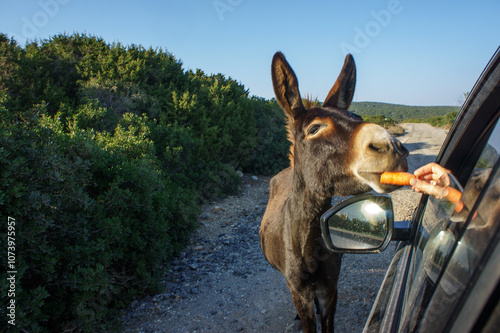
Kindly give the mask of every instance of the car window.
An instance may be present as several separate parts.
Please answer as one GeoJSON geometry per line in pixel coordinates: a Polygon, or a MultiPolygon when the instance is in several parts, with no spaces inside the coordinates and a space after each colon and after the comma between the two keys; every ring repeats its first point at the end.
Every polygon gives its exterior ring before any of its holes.
{"type": "MultiPolygon", "coordinates": [[[[477,209],[472,214],[466,228],[456,244],[453,253],[430,301],[419,329],[424,332],[432,330],[442,331],[448,323],[447,319],[454,313],[455,309],[477,270],[489,245],[492,238],[496,233],[499,226],[500,208],[499,200],[500,192],[500,174],[498,168],[486,190],[484,196],[479,200],[477,209]]],[[[472,185],[483,184],[485,173],[481,175],[474,175],[471,179],[472,185]]]]}
{"type": "MultiPolygon", "coordinates": [[[[492,134],[463,190],[462,201],[464,206],[460,211],[452,204],[444,199],[428,198],[423,217],[419,223],[419,236],[416,240],[406,288],[406,296],[402,311],[401,331],[408,332],[419,331],[440,331],[447,324],[448,319],[475,272],[492,235],[499,225],[493,221],[497,220],[500,213],[499,197],[500,193],[500,175],[498,171],[500,144],[500,128],[498,124],[492,134]]],[[[460,189],[460,184],[455,184],[456,189],[460,189]]]]}

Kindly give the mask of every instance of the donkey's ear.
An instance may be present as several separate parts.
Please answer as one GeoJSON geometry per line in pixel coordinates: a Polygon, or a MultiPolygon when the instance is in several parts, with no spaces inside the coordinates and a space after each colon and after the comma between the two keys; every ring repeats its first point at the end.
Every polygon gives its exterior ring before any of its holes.
{"type": "Polygon", "coordinates": [[[277,52],[274,56],[272,62],[272,78],[275,95],[280,105],[287,114],[287,115],[293,119],[297,118],[306,111],[299,93],[297,77],[281,52],[277,52]]]}
{"type": "Polygon", "coordinates": [[[354,60],[351,54],[347,54],[343,67],[335,83],[324,102],[323,106],[336,108],[347,111],[352,101],[354,93],[356,81],[356,68],[354,60]]]}

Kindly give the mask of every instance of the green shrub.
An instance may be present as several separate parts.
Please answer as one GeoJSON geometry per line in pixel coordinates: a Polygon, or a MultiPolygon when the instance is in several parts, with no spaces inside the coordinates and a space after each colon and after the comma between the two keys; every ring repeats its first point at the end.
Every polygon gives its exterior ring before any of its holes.
{"type": "Polygon", "coordinates": [[[405,130],[402,126],[398,125],[393,125],[395,126],[392,126],[387,129],[389,133],[391,133],[393,136],[398,137],[396,136],[401,136],[405,134],[405,130]]]}
{"type": "Polygon", "coordinates": [[[453,123],[455,120],[458,114],[458,112],[451,112],[443,116],[434,117],[430,118],[422,119],[413,119],[407,120],[408,122],[421,123],[428,123],[433,126],[436,127],[445,127],[450,128],[453,123]]]}
{"type": "Polygon", "coordinates": [[[394,126],[398,123],[396,121],[383,115],[376,115],[374,116],[362,116],[363,120],[369,122],[374,123],[381,126],[385,128],[388,128],[392,126],[394,126]]]}
{"type": "MultiPolygon", "coordinates": [[[[198,203],[237,192],[240,180],[235,170],[271,175],[286,167],[288,150],[283,113],[274,101],[251,98],[243,85],[220,74],[207,75],[201,71],[183,71],[181,62],[168,52],[134,45],[107,44],[100,38],[80,34],[55,36],[47,40],[32,42],[22,48],[12,39],[0,33],[0,182],[0,219],[5,222],[9,216],[16,219],[17,262],[16,302],[23,305],[17,308],[17,329],[33,332],[47,332],[68,330],[89,332],[111,329],[113,314],[135,297],[159,291],[167,260],[182,249],[195,225],[198,203]]],[[[0,247],[5,248],[6,222],[0,225],[0,247]]],[[[1,284],[1,302],[5,304],[6,284],[1,284]]],[[[5,318],[6,308],[2,306],[0,313],[5,318]]],[[[0,279],[6,279],[5,272],[0,272],[0,279]]]]}
{"type": "MultiPolygon", "coordinates": [[[[1,214],[3,222],[10,216],[17,220],[17,246],[18,277],[16,302],[22,305],[17,314],[17,328],[35,332],[73,330],[92,332],[108,322],[117,309],[139,295],[160,290],[166,262],[181,250],[195,224],[197,210],[193,193],[185,190],[162,175],[153,154],[152,143],[145,138],[147,132],[143,118],[130,115],[124,117],[114,135],[94,139],[95,133],[78,129],[66,134],[59,118],[48,116],[43,105],[32,114],[39,114],[26,123],[10,123],[9,119],[3,118],[0,158],[1,177],[0,182],[1,214]]],[[[6,230],[4,222],[1,230],[3,248],[6,230]]],[[[2,289],[2,303],[6,304],[3,299],[8,293],[2,289]]],[[[7,278],[2,271],[2,279],[7,278]]],[[[6,315],[3,307],[2,316],[6,315]]]]}
{"type": "Polygon", "coordinates": [[[374,123],[383,127],[387,129],[389,133],[390,133],[395,136],[400,136],[404,134],[405,132],[404,128],[401,126],[394,120],[383,115],[376,115],[374,116],[362,116],[363,120],[369,122],[374,123]]]}
{"type": "Polygon", "coordinates": [[[394,104],[375,102],[352,102],[349,110],[354,112],[362,117],[369,116],[384,115],[399,122],[408,122],[408,119],[425,119],[439,116],[443,116],[449,113],[459,111],[459,107],[455,106],[413,106],[394,104]]]}
{"type": "Polygon", "coordinates": [[[243,171],[256,174],[269,175],[275,174],[289,165],[288,155],[289,151],[290,143],[287,139],[287,135],[285,125],[285,116],[282,110],[276,101],[267,101],[261,98],[253,98],[255,123],[257,127],[257,143],[254,148],[250,151],[243,167],[243,171]]]}

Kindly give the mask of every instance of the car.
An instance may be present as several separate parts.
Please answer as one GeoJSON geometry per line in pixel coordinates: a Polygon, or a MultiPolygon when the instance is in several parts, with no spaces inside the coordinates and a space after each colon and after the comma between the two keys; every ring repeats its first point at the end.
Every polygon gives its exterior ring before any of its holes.
{"type": "Polygon", "coordinates": [[[500,47],[489,62],[467,98],[446,138],[436,159],[436,163],[450,170],[450,186],[462,192],[460,204],[423,194],[410,221],[395,222],[391,198],[388,194],[370,193],[350,197],[332,207],[320,219],[323,240],[330,251],[345,253],[371,253],[383,251],[391,241],[396,242],[395,252],[364,328],[364,332],[500,332],[500,128],[500,47]]]}

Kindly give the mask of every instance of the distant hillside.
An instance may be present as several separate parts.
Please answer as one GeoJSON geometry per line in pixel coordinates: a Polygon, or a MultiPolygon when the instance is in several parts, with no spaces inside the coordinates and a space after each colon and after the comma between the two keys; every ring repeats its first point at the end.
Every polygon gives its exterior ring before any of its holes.
{"type": "Polygon", "coordinates": [[[412,106],[375,102],[353,102],[349,110],[361,116],[368,116],[383,115],[399,122],[410,119],[424,119],[442,116],[452,112],[459,112],[459,106],[412,106]]]}

